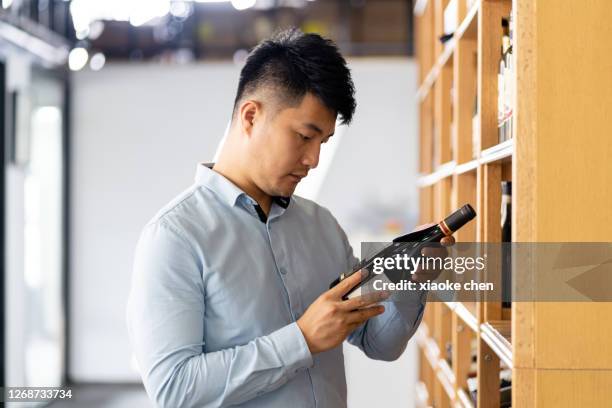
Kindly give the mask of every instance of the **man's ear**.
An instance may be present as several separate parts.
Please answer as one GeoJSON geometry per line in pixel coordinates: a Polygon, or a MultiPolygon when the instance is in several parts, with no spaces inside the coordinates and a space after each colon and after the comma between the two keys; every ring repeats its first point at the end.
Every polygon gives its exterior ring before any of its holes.
{"type": "Polygon", "coordinates": [[[257,101],[251,100],[246,100],[241,103],[239,110],[239,121],[241,129],[243,134],[250,138],[252,134],[255,123],[262,119],[262,110],[261,103],[257,101]]]}

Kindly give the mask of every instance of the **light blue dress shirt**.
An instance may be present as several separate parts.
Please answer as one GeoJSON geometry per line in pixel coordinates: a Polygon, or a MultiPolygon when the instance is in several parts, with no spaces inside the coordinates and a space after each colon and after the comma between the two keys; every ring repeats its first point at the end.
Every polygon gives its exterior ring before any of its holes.
{"type": "MultiPolygon", "coordinates": [[[[296,321],[316,298],[328,289],[329,283],[358,263],[345,234],[329,211],[313,202],[294,195],[287,202],[273,201],[268,219],[263,223],[256,210],[255,202],[234,184],[203,164],[199,164],[194,184],[164,207],[143,229],[136,249],[132,282],[127,311],[128,332],[146,391],[159,407],[216,407],[236,405],[246,407],[346,407],[346,384],[342,346],[315,355],[311,354],[296,321]]],[[[392,360],[400,356],[421,320],[424,307],[422,297],[399,303],[386,302],[384,313],[368,321],[351,334],[347,340],[373,359],[392,360]]]]}

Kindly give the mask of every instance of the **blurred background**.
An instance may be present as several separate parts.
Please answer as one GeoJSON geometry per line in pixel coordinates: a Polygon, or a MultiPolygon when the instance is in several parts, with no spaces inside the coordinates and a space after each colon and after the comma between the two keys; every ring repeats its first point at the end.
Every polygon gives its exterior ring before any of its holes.
{"type": "MultiPolygon", "coordinates": [[[[2,253],[0,291],[3,295],[0,346],[2,386],[72,386],[74,395],[70,402],[56,401],[50,406],[125,407],[151,407],[134,364],[126,331],[125,312],[134,249],[141,228],[160,208],[192,183],[197,162],[212,162],[230,118],[239,72],[251,47],[280,29],[296,27],[334,39],[347,59],[356,85],[358,107],[353,125],[337,129],[337,134],[322,151],[319,167],[300,184],[297,193],[328,207],[346,230],[357,255],[362,241],[387,240],[414,227],[418,215],[417,178],[417,68],[413,58],[413,1],[407,0],[233,0],[229,1],[137,0],[0,0],[0,122],[2,175],[0,182],[0,249],[2,253]]],[[[417,368],[416,347],[412,340],[403,356],[393,364],[369,361],[356,347],[345,345],[349,407],[412,407],[417,368]]],[[[19,403],[23,406],[44,406],[40,403],[19,403]]]]}

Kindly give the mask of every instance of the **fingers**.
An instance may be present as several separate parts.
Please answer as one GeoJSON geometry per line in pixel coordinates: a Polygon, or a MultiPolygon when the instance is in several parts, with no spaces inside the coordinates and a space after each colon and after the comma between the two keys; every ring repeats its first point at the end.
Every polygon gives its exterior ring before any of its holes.
{"type": "Polygon", "coordinates": [[[415,282],[424,283],[428,281],[433,281],[438,278],[439,274],[440,276],[440,271],[418,271],[412,275],[411,280],[415,282]]]}
{"type": "Polygon", "coordinates": [[[355,272],[351,275],[343,280],[337,285],[328,291],[329,295],[335,298],[342,298],[347,292],[361,281],[362,275],[362,270],[355,272]]]}
{"type": "MultiPolygon", "coordinates": [[[[456,242],[452,236],[448,236],[443,238],[440,242],[441,245],[429,246],[424,247],[421,251],[421,255],[430,258],[446,258],[449,254],[447,247],[452,245],[456,242]]],[[[441,270],[424,270],[419,267],[411,277],[412,281],[423,283],[437,279],[441,272],[441,270]]]]}
{"type": "Polygon", "coordinates": [[[446,237],[443,239],[451,238],[451,240],[446,240],[444,243],[441,241],[442,246],[438,245],[428,246],[423,247],[421,251],[421,255],[434,258],[436,257],[440,257],[444,258],[448,255],[448,251],[447,247],[454,244],[454,238],[450,237],[446,237]]]}
{"type": "Polygon", "coordinates": [[[452,246],[455,242],[455,240],[453,236],[451,235],[452,236],[447,236],[441,239],[440,243],[444,246],[452,246]]]}
{"type": "Polygon", "coordinates": [[[351,311],[356,309],[365,308],[369,307],[376,304],[389,298],[390,294],[388,291],[375,291],[377,292],[370,293],[354,298],[341,302],[341,306],[342,310],[347,311],[351,311]]]}
{"type": "Polygon", "coordinates": [[[353,311],[348,314],[347,323],[352,324],[360,325],[367,320],[373,317],[384,313],[385,308],[381,305],[373,306],[353,311]]]}

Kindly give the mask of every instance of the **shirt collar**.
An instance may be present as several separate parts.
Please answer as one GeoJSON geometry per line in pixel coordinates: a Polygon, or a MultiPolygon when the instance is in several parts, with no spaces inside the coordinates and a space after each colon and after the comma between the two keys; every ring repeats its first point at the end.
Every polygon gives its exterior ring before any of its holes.
{"type": "MultiPolygon", "coordinates": [[[[252,200],[256,204],[247,194],[229,180],[212,169],[214,163],[198,163],[196,170],[195,183],[198,185],[203,185],[210,189],[229,205],[234,206],[242,195],[243,196],[252,200]]],[[[290,197],[274,196],[272,199],[274,203],[278,204],[281,208],[286,209],[289,205],[290,201],[290,197]]]]}

